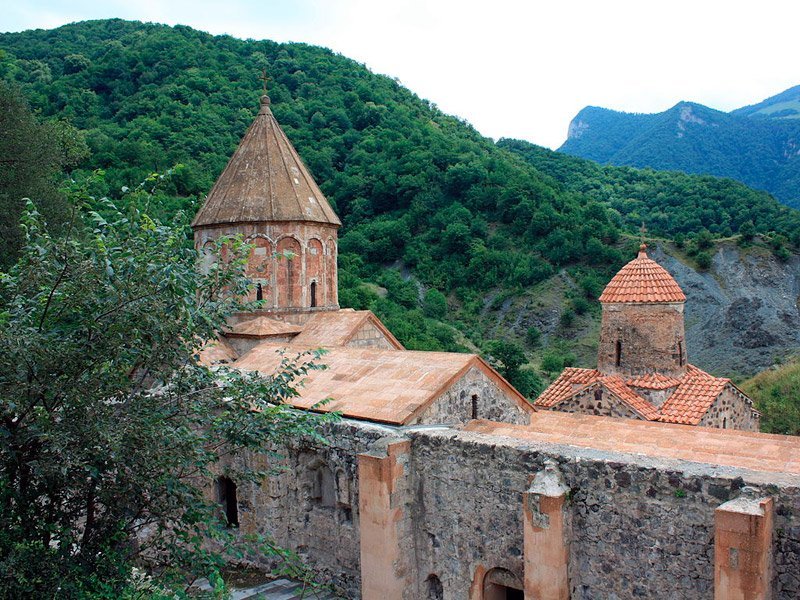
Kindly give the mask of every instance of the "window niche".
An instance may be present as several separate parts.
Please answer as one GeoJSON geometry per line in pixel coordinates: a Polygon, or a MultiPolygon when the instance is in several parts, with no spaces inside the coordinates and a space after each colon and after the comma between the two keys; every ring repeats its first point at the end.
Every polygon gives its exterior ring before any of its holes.
{"type": "Polygon", "coordinates": [[[220,476],[217,480],[217,499],[223,510],[229,527],[234,528],[239,528],[238,500],[237,497],[237,486],[228,476],[220,476]]]}

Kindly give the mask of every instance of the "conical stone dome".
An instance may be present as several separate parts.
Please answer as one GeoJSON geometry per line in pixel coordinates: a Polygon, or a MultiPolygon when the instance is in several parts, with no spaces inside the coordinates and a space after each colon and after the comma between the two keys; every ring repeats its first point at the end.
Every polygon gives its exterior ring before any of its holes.
{"type": "Polygon", "coordinates": [[[340,226],[341,222],[333,210],[271,112],[269,96],[263,95],[258,115],[248,130],[191,225],[196,228],[223,224],[265,222],[313,222],[340,226]]]}

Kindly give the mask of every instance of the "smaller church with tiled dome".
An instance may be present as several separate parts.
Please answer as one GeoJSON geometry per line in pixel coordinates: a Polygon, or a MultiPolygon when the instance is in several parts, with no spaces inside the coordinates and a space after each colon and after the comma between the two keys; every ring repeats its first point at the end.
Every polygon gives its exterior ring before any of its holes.
{"type": "Polygon", "coordinates": [[[555,410],[681,424],[758,431],[759,415],[750,399],[728,379],[715,377],[688,363],[684,329],[685,294],[669,272],[648,257],[644,243],[637,257],[622,268],[611,280],[599,298],[603,307],[597,369],[568,368],[535,400],[535,406],[555,410]]]}

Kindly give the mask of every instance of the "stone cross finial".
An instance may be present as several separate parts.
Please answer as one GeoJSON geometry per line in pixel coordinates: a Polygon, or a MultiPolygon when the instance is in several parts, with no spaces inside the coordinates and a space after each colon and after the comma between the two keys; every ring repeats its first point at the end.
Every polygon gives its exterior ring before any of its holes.
{"type": "Polygon", "coordinates": [[[262,69],[262,73],[260,79],[262,80],[263,86],[263,95],[267,96],[267,82],[268,80],[267,73],[266,69],[262,69]]]}

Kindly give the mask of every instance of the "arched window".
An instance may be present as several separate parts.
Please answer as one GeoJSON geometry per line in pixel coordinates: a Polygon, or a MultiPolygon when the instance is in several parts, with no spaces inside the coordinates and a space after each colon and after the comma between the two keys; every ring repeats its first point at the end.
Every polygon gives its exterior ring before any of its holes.
{"type": "Polygon", "coordinates": [[[616,341],[615,356],[615,364],[618,368],[621,364],[622,346],[622,344],[621,339],[616,341]]]}
{"type": "Polygon", "coordinates": [[[725,429],[727,428],[727,417],[723,417],[722,428],[725,429]]]}
{"type": "Polygon", "coordinates": [[[334,475],[330,468],[323,464],[318,466],[312,474],[312,490],[311,497],[317,504],[323,507],[336,507],[336,487],[334,475]]]}
{"type": "Polygon", "coordinates": [[[678,341],[679,359],[679,364],[680,366],[684,366],[685,362],[683,350],[683,345],[682,341],[678,341]]]}
{"type": "Polygon", "coordinates": [[[237,492],[237,486],[231,479],[225,476],[220,476],[217,481],[217,491],[218,501],[223,508],[227,521],[229,527],[239,527],[237,492]]]}
{"type": "Polygon", "coordinates": [[[477,419],[478,417],[478,395],[472,395],[471,400],[471,418],[473,419],[477,419]]]}
{"type": "Polygon", "coordinates": [[[256,300],[258,301],[262,301],[263,299],[263,291],[262,284],[258,283],[256,287],[256,300]]]}
{"type": "Polygon", "coordinates": [[[316,281],[312,281],[310,285],[310,298],[311,296],[310,305],[312,307],[317,307],[317,285],[316,281]]]}

